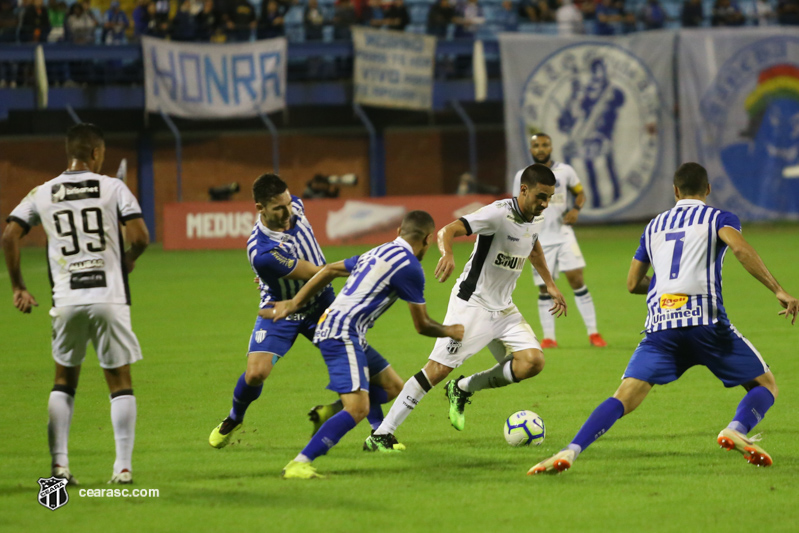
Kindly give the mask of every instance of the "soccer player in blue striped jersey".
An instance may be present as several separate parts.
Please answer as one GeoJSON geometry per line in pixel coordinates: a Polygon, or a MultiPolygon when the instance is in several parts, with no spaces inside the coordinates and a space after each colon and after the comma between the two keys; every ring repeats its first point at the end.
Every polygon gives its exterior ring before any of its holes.
{"type": "MultiPolygon", "coordinates": [[[[346,284],[331,306],[326,310],[317,327],[313,342],[318,344],[327,365],[330,378],[329,389],[339,393],[344,408],[322,425],[299,455],[286,465],[282,473],[283,478],[308,479],[320,477],[311,462],[324,454],[370,412],[370,376],[380,376],[390,365],[366,340],[366,334],[376,321],[398,298],[407,302],[417,333],[431,337],[449,337],[457,341],[463,339],[463,325],[441,325],[428,317],[424,296],[424,273],[420,263],[434,237],[435,225],[431,216],[423,211],[412,211],[405,216],[398,231],[398,238],[358,256],[326,266],[289,301],[275,303],[273,309],[262,309],[258,314],[263,318],[273,318],[276,324],[300,309],[335,278],[350,276],[346,284]]],[[[394,441],[385,451],[402,449],[402,445],[394,441]]]]}
{"type": "MultiPolygon", "coordinates": [[[[275,174],[265,174],[254,180],[253,195],[259,216],[247,244],[247,255],[252,268],[258,278],[261,295],[260,308],[273,302],[293,298],[308,279],[314,276],[326,262],[305,212],[302,201],[289,193],[286,183],[275,174]]],[[[212,431],[208,441],[212,447],[221,448],[227,445],[233,433],[240,429],[248,406],[260,396],[264,383],[276,362],[286,354],[300,334],[312,341],[316,324],[323,311],[334,301],[333,287],[328,285],[284,321],[274,325],[270,320],[257,318],[250,339],[246,372],[239,377],[233,393],[233,405],[228,417],[212,431]]]]}
{"type": "Polygon", "coordinates": [[[753,345],[735,329],[728,319],[722,297],[722,265],[727,249],[731,250],[747,271],[773,293],[784,310],[779,313],[795,323],[799,310],[799,301],[784,290],[769,271],[755,250],[743,238],[738,216],[705,204],[710,188],[705,168],[695,163],[684,163],[674,175],[676,206],[654,218],[646,227],[628,273],[627,286],[630,293],[647,295],[646,335],[634,351],[617,392],[594,410],[567,448],[530,469],[528,474],[557,473],[570,468],[575,458],[624,415],[631,413],[644,399],[654,385],[663,385],[676,380],[693,365],[704,365],[727,387],[742,386],[746,391],[731,422],[718,434],[717,441],[722,448],[739,451],[749,463],[759,466],[770,466],[773,458],[747,435],[762,419],[774,402],[778,391],[774,376],[753,345]],[[647,276],[650,266],[655,270],[652,277],[647,276]]]}

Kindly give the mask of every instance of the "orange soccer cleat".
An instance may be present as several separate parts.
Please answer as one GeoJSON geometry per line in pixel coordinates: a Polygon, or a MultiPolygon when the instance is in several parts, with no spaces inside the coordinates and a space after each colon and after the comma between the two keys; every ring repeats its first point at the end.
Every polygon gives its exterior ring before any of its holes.
{"type": "Polygon", "coordinates": [[[600,333],[594,333],[589,335],[589,341],[592,346],[599,347],[606,347],[607,343],[602,337],[600,333]]]}
{"type": "Polygon", "coordinates": [[[557,342],[555,340],[546,338],[542,340],[541,344],[541,348],[544,349],[553,348],[557,348],[558,346],[557,342]]]}

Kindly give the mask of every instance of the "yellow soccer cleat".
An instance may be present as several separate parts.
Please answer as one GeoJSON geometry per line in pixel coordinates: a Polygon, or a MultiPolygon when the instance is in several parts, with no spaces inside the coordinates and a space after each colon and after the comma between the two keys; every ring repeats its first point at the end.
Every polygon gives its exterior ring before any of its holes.
{"type": "Polygon", "coordinates": [[[313,424],[313,427],[311,436],[315,435],[324,423],[333,416],[343,409],[341,402],[334,402],[336,403],[325,405],[317,405],[308,412],[309,421],[313,424]]]}
{"type": "Polygon", "coordinates": [[[217,426],[211,433],[209,437],[209,444],[215,448],[220,449],[226,446],[230,441],[232,435],[242,427],[243,423],[237,422],[228,416],[224,421],[217,426]]]}
{"type": "Polygon", "coordinates": [[[723,448],[727,450],[735,450],[741,453],[748,462],[753,465],[767,467],[773,464],[771,456],[763,449],[754,442],[760,441],[759,434],[750,438],[743,434],[730,428],[726,428],[720,432],[717,440],[718,444],[723,448]]]}
{"type": "Polygon", "coordinates": [[[295,461],[290,461],[284,468],[281,473],[281,477],[284,479],[323,479],[326,477],[318,473],[312,463],[295,461]]]}
{"type": "Polygon", "coordinates": [[[539,463],[530,469],[527,474],[530,475],[543,474],[541,473],[557,474],[570,468],[575,459],[575,452],[570,449],[565,449],[546,460],[539,463]]]}

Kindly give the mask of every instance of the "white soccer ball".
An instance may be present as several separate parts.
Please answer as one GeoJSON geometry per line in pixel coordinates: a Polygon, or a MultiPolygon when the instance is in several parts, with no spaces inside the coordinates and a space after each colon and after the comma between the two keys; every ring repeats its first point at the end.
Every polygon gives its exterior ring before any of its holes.
{"type": "Polygon", "coordinates": [[[520,411],[511,415],[506,421],[503,428],[503,432],[505,439],[511,446],[540,445],[545,439],[545,425],[543,420],[537,413],[530,411],[520,411]]]}

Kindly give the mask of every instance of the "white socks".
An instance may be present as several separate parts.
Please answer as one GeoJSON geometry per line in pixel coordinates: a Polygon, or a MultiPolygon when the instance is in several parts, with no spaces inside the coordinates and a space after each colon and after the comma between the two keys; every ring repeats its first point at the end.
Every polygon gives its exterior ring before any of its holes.
{"type": "Polygon", "coordinates": [[[74,406],[74,390],[72,394],[58,390],[53,390],[50,394],[48,404],[48,412],[49,416],[48,427],[48,437],[53,466],[58,465],[66,468],[69,466],[68,457],[68,441],[71,422],[74,406]]]}
{"type": "Polygon", "coordinates": [[[509,385],[518,381],[514,377],[512,371],[512,356],[504,361],[485,371],[477,373],[461,380],[456,384],[459,388],[467,392],[472,393],[487,388],[497,388],[509,385]]]}
{"type": "Polygon", "coordinates": [[[547,294],[539,294],[538,305],[539,317],[543,332],[543,338],[547,339],[556,340],[555,333],[555,318],[549,311],[555,301],[547,294]]]}
{"type": "Polygon", "coordinates": [[[598,332],[597,327],[597,322],[595,309],[592,297],[586,286],[583,286],[582,288],[574,290],[574,294],[576,305],[582,317],[586,327],[589,336],[598,332]]]}
{"type": "Polygon", "coordinates": [[[114,435],[116,446],[116,460],[113,467],[115,475],[124,470],[132,471],[132,454],[134,443],[136,418],[137,414],[137,407],[136,400],[131,391],[119,391],[123,394],[112,395],[111,402],[111,419],[114,431],[114,435]]]}
{"type": "Polygon", "coordinates": [[[375,434],[379,435],[388,434],[393,434],[396,430],[405,420],[421,400],[432,387],[423,369],[422,370],[411,378],[407,380],[401,392],[397,398],[380,426],[375,430],[375,434]]]}

